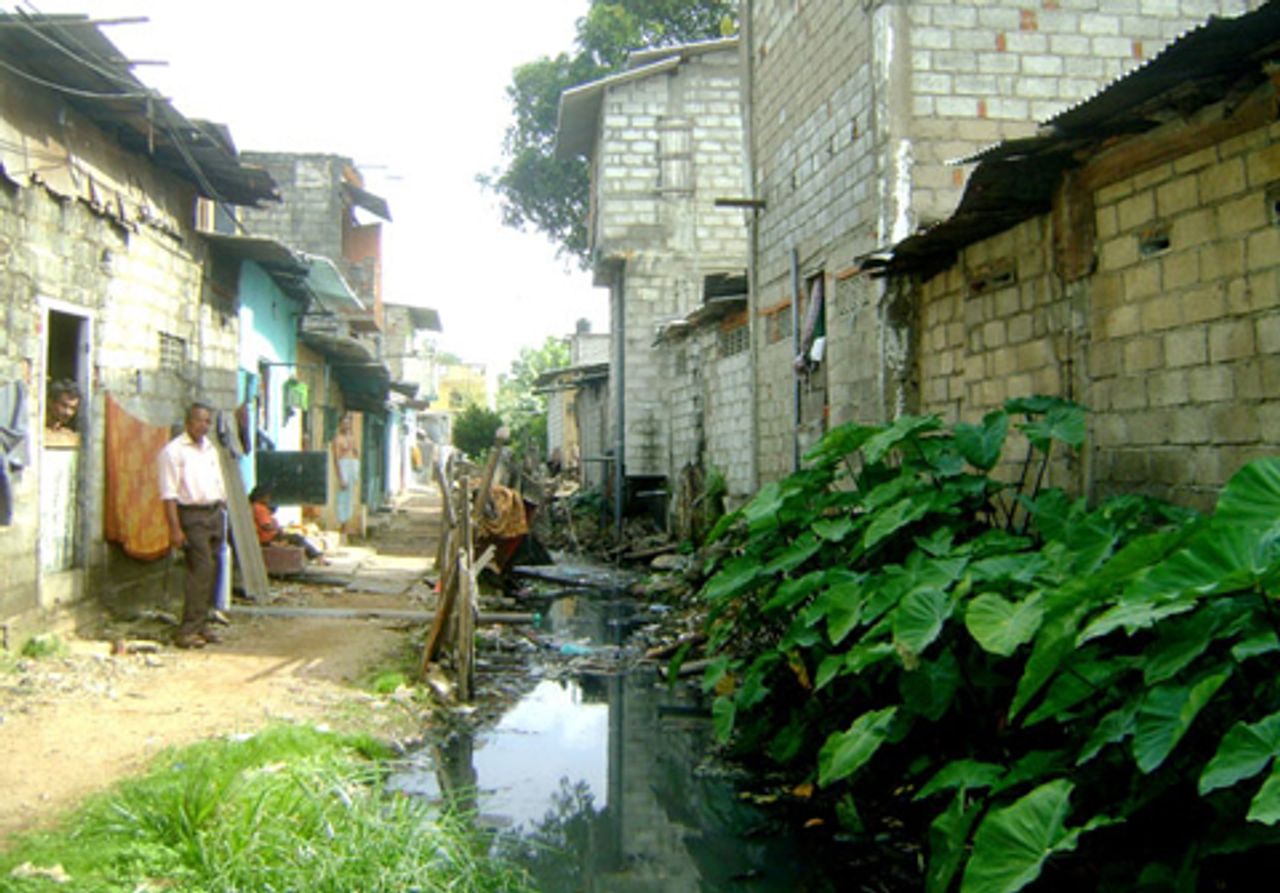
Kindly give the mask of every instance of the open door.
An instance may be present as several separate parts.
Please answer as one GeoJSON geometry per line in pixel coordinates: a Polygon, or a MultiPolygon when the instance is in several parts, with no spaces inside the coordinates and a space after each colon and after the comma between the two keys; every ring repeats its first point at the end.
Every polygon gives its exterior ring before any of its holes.
{"type": "Polygon", "coordinates": [[[90,319],[73,311],[47,309],[46,332],[45,380],[42,384],[42,413],[45,420],[40,468],[40,564],[42,572],[53,573],[83,567],[85,560],[84,521],[85,517],[85,460],[90,427],[89,361],[90,351],[90,319]]]}

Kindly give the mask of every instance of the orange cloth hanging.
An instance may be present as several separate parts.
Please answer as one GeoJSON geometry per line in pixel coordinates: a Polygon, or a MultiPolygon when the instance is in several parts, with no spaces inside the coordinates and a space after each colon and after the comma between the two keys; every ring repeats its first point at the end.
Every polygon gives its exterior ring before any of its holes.
{"type": "Polygon", "coordinates": [[[105,538],[122,546],[126,554],[139,560],[155,560],[167,554],[170,548],[169,531],[159,491],[157,456],[170,439],[169,428],[150,425],[128,414],[111,395],[106,394],[105,452],[106,456],[105,538]]]}

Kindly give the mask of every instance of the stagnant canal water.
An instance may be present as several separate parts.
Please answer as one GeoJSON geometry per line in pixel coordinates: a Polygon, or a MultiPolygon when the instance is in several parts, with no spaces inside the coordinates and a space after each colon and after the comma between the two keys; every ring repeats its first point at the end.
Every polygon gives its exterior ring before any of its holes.
{"type": "Polygon", "coordinates": [[[459,731],[446,741],[419,751],[392,781],[393,789],[437,800],[451,794],[477,813],[480,824],[494,832],[493,850],[526,866],[543,892],[608,891],[612,893],[771,893],[857,889],[837,881],[830,846],[740,797],[740,778],[711,757],[711,721],[685,685],[672,690],[658,680],[655,669],[628,660],[628,633],[652,620],[652,607],[604,590],[557,598],[546,603],[538,634],[548,646],[546,661],[533,667],[541,680],[493,726],[479,732],[459,731]]]}

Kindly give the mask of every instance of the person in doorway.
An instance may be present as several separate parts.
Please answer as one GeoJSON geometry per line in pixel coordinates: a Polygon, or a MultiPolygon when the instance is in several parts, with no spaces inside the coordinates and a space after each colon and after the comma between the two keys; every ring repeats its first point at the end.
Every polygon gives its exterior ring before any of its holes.
{"type": "Polygon", "coordinates": [[[78,415],[81,402],[81,394],[77,384],[70,380],[57,380],[49,384],[46,413],[46,445],[55,446],[74,446],[79,444],[78,423],[78,415]]]}
{"type": "Polygon", "coordinates": [[[356,486],[359,474],[359,449],[354,435],[351,416],[347,414],[341,419],[338,431],[331,444],[331,449],[339,487],[336,502],[337,521],[341,533],[349,533],[348,527],[353,516],[356,486]]]}
{"type": "Polygon", "coordinates": [[[275,517],[275,507],[272,503],[272,489],[266,485],[257,485],[248,496],[252,506],[257,534],[260,545],[268,545],[274,543],[282,543],[303,548],[308,559],[314,560],[322,557],[322,550],[300,533],[294,532],[286,532],[275,517]]]}
{"type": "Polygon", "coordinates": [[[173,640],[179,648],[199,648],[221,640],[207,625],[215,599],[219,566],[226,535],[226,494],[217,447],[208,436],[212,418],[210,406],[194,402],[187,410],[183,432],[167,444],[159,455],[159,488],[169,529],[171,549],[182,549],[186,570],[182,619],[173,640]]]}

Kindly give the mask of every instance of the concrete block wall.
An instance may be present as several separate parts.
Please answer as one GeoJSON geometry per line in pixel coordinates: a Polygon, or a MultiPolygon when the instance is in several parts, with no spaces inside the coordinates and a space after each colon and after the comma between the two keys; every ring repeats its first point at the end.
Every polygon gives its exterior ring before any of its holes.
{"type": "Polygon", "coordinates": [[[293,248],[339,261],[343,258],[343,223],[346,213],[341,187],[344,166],[350,163],[347,159],[328,154],[300,154],[246,151],[240,154],[244,163],[266,169],[277,183],[283,202],[263,209],[241,208],[241,220],[249,235],[273,238],[293,248]]]}
{"type": "Polygon", "coordinates": [[[1280,125],[1272,124],[1120,179],[1095,193],[1099,266],[1090,284],[1089,404],[1095,411],[1092,478],[1100,494],[1140,488],[1208,508],[1222,484],[1248,459],[1280,451],[1280,229],[1274,185],[1280,178],[1280,125]],[[1168,236],[1168,248],[1152,251],[1148,241],[1152,231],[1168,236]]]}
{"type": "Polygon", "coordinates": [[[727,357],[720,357],[714,339],[711,347],[712,355],[707,362],[708,374],[704,375],[705,390],[706,465],[724,475],[731,505],[742,504],[753,492],[752,472],[751,403],[752,376],[749,350],[727,357]]]}
{"type": "MultiPolygon", "coordinates": [[[[1168,41],[1211,16],[1237,14],[1259,7],[1263,0],[990,0],[979,5],[940,0],[854,4],[839,0],[750,0],[742,6],[744,59],[751,73],[748,106],[753,196],[766,204],[757,218],[752,300],[756,321],[757,466],[761,483],[790,471],[793,436],[790,346],[769,341],[766,317],[791,302],[790,259],[795,250],[803,277],[821,270],[837,276],[835,292],[849,291],[838,277],[864,255],[910,235],[917,227],[949,216],[961,193],[967,169],[944,164],[1001,140],[1033,133],[1036,121],[1078,102],[1157,53],[1168,41]]],[[[827,310],[830,420],[880,420],[906,408],[912,400],[904,374],[903,351],[913,337],[884,294],[852,296],[846,306],[862,308],[840,320],[835,300],[827,310]]]]}

